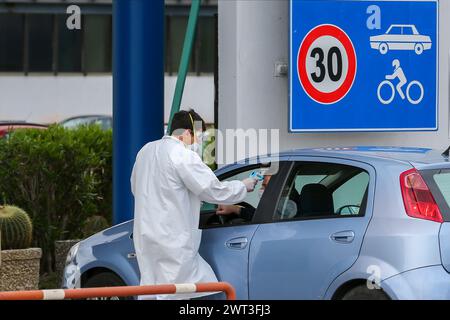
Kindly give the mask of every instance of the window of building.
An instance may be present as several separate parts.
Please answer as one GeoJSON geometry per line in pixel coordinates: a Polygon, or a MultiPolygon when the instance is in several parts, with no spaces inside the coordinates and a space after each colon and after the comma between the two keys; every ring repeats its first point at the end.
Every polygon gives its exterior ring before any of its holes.
{"type": "MultiPolygon", "coordinates": [[[[166,23],[166,40],[167,46],[166,53],[166,71],[170,74],[178,72],[179,64],[181,60],[182,51],[184,42],[185,33],[187,26],[188,21],[188,17],[184,16],[173,16],[168,18],[168,26],[166,23]]],[[[193,68],[193,60],[191,55],[189,70],[190,72],[193,68]]]]}
{"type": "MultiPolygon", "coordinates": [[[[201,74],[214,72],[216,33],[216,17],[212,16],[199,16],[197,23],[197,27],[188,70],[190,73],[201,74]]],[[[165,41],[166,51],[166,60],[165,71],[170,74],[177,74],[181,58],[188,21],[188,16],[168,16],[166,20],[166,37],[165,41]]]]}
{"type": "Polygon", "coordinates": [[[28,70],[31,72],[45,72],[52,71],[53,51],[53,16],[49,14],[33,14],[27,16],[26,24],[28,36],[27,38],[28,42],[27,46],[28,50],[27,56],[28,58],[28,70]]]}
{"type": "Polygon", "coordinates": [[[198,54],[198,68],[197,72],[204,73],[214,73],[215,53],[215,36],[216,31],[215,22],[216,22],[215,17],[201,17],[198,23],[197,39],[198,48],[197,46],[198,54]]]}
{"type": "Polygon", "coordinates": [[[49,73],[110,73],[112,69],[112,18],[110,14],[95,15],[91,14],[82,15],[82,30],[69,30],[66,25],[67,15],[63,14],[21,13],[0,13],[0,72],[49,73]]]}
{"type": "Polygon", "coordinates": [[[0,71],[17,72],[23,71],[23,45],[24,23],[23,16],[18,14],[6,14],[2,13],[0,16],[0,71]]]}
{"type": "MultiPolygon", "coordinates": [[[[82,26],[81,30],[69,30],[66,25],[67,15],[63,10],[49,8],[46,12],[23,11],[0,13],[0,72],[49,73],[57,74],[62,73],[112,73],[112,16],[110,12],[84,11],[83,6],[81,20],[82,26]]],[[[195,75],[212,74],[215,70],[217,34],[217,22],[216,7],[208,6],[202,8],[198,21],[188,72],[195,75]]],[[[188,7],[182,6],[173,6],[172,10],[166,11],[165,36],[165,72],[171,75],[177,74],[181,57],[189,15],[188,7]]]]}
{"type": "Polygon", "coordinates": [[[85,37],[85,69],[87,73],[96,72],[111,72],[112,68],[112,17],[109,15],[90,15],[85,17],[84,31],[85,37]]]}
{"type": "Polygon", "coordinates": [[[57,32],[58,44],[57,56],[55,57],[56,69],[55,71],[60,72],[81,72],[82,68],[82,49],[82,30],[69,30],[66,25],[66,16],[56,16],[57,22],[58,24],[56,32],[57,32]]]}

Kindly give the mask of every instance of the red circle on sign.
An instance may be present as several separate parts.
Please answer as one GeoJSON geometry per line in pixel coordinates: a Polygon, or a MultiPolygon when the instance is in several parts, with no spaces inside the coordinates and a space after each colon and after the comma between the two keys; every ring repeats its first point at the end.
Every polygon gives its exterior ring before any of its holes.
{"type": "Polygon", "coordinates": [[[328,24],[324,25],[320,25],[314,28],[306,35],[301,44],[299,49],[297,61],[297,67],[300,83],[307,94],[315,101],[324,104],[330,104],[335,103],[344,98],[352,86],[355,78],[357,65],[356,54],[352,42],[346,33],[337,26],[328,24]],[[345,79],[339,88],[331,92],[323,92],[316,89],[310,81],[306,72],[306,60],[309,49],[313,42],[323,36],[331,36],[338,40],[344,46],[348,59],[348,71],[345,79]]]}

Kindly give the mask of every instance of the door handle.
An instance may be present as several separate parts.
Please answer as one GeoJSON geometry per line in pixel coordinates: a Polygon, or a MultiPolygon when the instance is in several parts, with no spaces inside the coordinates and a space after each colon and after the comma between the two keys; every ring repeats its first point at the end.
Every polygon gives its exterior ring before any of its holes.
{"type": "Polygon", "coordinates": [[[342,232],[337,232],[331,235],[330,238],[334,241],[340,243],[350,243],[354,241],[355,235],[353,231],[340,231],[342,232]]]}
{"type": "Polygon", "coordinates": [[[129,253],[127,256],[128,259],[135,259],[136,257],[136,253],[129,253]]]}
{"type": "Polygon", "coordinates": [[[245,237],[238,237],[240,238],[235,238],[227,241],[226,244],[227,247],[231,249],[243,249],[247,246],[248,242],[248,239],[245,237]]]}

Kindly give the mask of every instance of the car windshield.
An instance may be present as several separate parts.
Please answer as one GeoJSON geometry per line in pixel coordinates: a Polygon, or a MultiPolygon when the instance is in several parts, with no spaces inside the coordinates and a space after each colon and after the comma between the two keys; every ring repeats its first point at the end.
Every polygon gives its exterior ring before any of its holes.
{"type": "Polygon", "coordinates": [[[402,34],[402,32],[401,27],[397,26],[391,26],[386,33],[389,34],[402,34]]]}
{"type": "Polygon", "coordinates": [[[83,125],[89,124],[92,122],[92,118],[78,118],[74,119],[71,119],[66,121],[62,123],[62,126],[66,128],[74,128],[78,126],[83,125]]]}
{"type": "Polygon", "coordinates": [[[71,129],[76,128],[82,125],[99,125],[103,130],[107,130],[112,128],[112,119],[107,117],[83,117],[81,118],[75,118],[66,120],[61,123],[64,128],[68,128],[71,129]]]}

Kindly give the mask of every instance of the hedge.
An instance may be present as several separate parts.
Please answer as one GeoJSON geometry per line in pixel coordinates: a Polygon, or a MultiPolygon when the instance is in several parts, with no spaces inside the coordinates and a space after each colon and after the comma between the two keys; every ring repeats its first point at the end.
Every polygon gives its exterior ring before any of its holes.
{"type": "Polygon", "coordinates": [[[71,131],[56,125],[50,127],[46,130],[33,129],[17,130],[7,138],[0,140],[0,201],[4,204],[12,204],[22,208],[29,214],[33,222],[33,245],[43,249],[42,272],[50,272],[54,270],[54,241],[59,240],[82,238],[83,223],[89,216],[100,215],[104,217],[111,223],[112,215],[112,130],[104,131],[96,126],[85,126],[71,131]]]}

